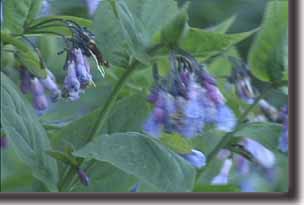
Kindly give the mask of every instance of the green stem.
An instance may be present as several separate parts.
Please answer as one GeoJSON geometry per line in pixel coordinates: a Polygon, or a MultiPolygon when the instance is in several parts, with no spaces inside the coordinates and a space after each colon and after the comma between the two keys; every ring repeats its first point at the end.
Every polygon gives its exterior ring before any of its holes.
{"type": "MultiPolygon", "coordinates": [[[[102,110],[99,112],[98,116],[93,128],[88,136],[89,136],[87,140],[85,141],[89,142],[99,133],[107,117],[113,106],[118,95],[120,90],[127,80],[128,78],[133,72],[136,68],[136,62],[132,64],[131,64],[124,74],[123,74],[118,82],[115,87],[102,110]]],[[[77,176],[76,170],[75,168],[71,166],[66,176],[62,181],[62,182],[59,187],[59,190],[62,191],[71,183],[72,183],[77,176]]],[[[84,162],[84,158],[79,161],[79,166],[84,162]]]]}
{"type": "MultiPolygon", "coordinates": [[[[255,100],[254,103],[249,106],[240,117],[239,121],[237,125],[233,131],[225,134],[222,138],[221,140],[216,146],[209,154],[207,157],[207,166],[210,162],[216,155],[219,151],[221,149],[225,147],[229,143],[231,138],[240,128],[242,124],[251,110],[258,104],[260,100],[266,96],[270,90],[269,88],[264,90],[263,91],[255,100]]],[[[197,171],[196,179],[196,183],[198,183],[199,180],[202,176],[206,167],[203,167],[197,171]]]]}

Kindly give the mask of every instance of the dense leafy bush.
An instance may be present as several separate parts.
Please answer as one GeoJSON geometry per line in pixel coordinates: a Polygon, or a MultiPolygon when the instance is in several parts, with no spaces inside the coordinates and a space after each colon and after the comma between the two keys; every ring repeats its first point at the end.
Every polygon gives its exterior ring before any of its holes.
{"type": "Polygon", "coordinates": [[[87,1],[77,0],[62,1],[55,0],[1,0],[1,110],[1,192],[31,191],[72,192],[216,192],[287,191],[288,187],[288,10],[288,2],[283,0],[249,2],[236,0],[232,1],[118,0],[87,1]],[[254,8],[251,14],[248,8],[254,8]]]}

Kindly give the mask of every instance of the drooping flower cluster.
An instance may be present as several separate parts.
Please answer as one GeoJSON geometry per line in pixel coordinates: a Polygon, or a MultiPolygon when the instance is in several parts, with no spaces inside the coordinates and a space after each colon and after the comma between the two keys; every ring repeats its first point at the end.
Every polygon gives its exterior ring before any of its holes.
{"type": "Polygon", "coordinates": [[[282,119],[283,123],[283,130],[279,139],[279,149],[283,152],[288,152],[288,106],[284,106],[280,114],[280,118],[282,119]]]}
{"type": "Polygon", "coordinates": [[[230,83],[233,83],[235,86],[237,95],[245,102],[249,104],[251,104],[254,102],[256,95],[255,89],[252,87],[251,80],[251,75],[248,66],[244,63],[237,59],[232,57],[229,58],[229,59],[235,67],[234,68],[229,79],[230,83]]]}
{"type": "Polygon", "coordinates": [[[176,132],[187,138],[192,138],[200,134],[207,123],[211,124],[215,124],[218,129],[228,132],[232,130],[236,123],[236,119],[234,113],[225,103],[225,99],[219,90],[216,84],[216,80],[200,65],[190,56],[185,56],[174,56],[175,58],[171,58],[172,68],[171,73],[163,79],[158,76],[156,83],[149,97],[149,101],[154,104],[154,109],[145,123],[144,130],[153,137],[160,137],[162,131],[170,133],[176,132]],[[176,61],[178,65],[176,66],[176,61]]]}
{"type": "Polygon", "coordinates": [[[62,94],[57,84],[54,76],[49,70],[45,68],[46,66],[38,49],[36,48],[38,56],[40,57],[41,63],[47,72],[47,77],[43,79],[42,78],[38,78],[33,75],[23,66],[20,71],[21,85],[21,89],[23,93],[31,92],[33,97],[33,105],[40,113],[48,108],[48,101],[45,93],[45,89],[49,90],[51,101],[57,101],[61,96],[72,101],[79,99],[79,95],[90,85],[94,85],[88,58],[91,57],[96,61],[97,68],[101,73],[103,77],[105,74],[102,66],[108,67],[109,63],[103,58],[103,56],[97,47],[95,42],[95,38],[94,34],[79,25],[75,21],[53,18],[55,19],[50,19],[38,24],[38,28],[55,22],[64,26],[73,34],[71,38],[67,38],[63,37],[66,46],[67,47],[63,50],[67,52],[67,59],[64,68],[67,73],[64,80],[64,86],[62,94]]]}
{"type": "Polygon", "coordinates": [[[92,78],[92,76],[90,72],[90,65],[87,58],[82,52],[83,51],[79,48],[73,48],[69,54],[68,57],[66,71],[67,69],[67,74],[64,80],[64,95],[66,96],[72,101],[79,99],[79,97],[81,90],[82,89],[86,88],[88,85],[93,83],[92,78]]]}
{"type": "Polygon", "coordinates": [[[20,87],[20,88],[23,93],[26,94],[30,92],[32,96],[34,109],[35,108],[38,112],[42,112],[46,110],[48,106],[48,99],[45,90],[48,90],[50,99],[52,102],[56,102],[60,97],[61,96],[61,92],[56,83],[56,80],[54,76],[51,72],[52,71],[47,70],[47,77],[43,79],[44,78],[39,78],[35,77],[28,72],[24,67],[21,67],[20,72],[19,70],[21,82],[20,87]]]}
{"type": "MultiPolygon", "coordinates": [[[[157,138],[160,137],[162,132],[171,133],[177,133],[187,138],[192,138],[197,136],[202,133],[205,125],[210,124],[216,125],[217,129],[228,132],[232,131],[236,123],[236,118],[232,110],[226,104],[225,99],[219,90],[217,86],[215,78],[208,73],[204,66],[199,64],[193,57],[188,54],[183,52],[183,54],[172,54],[170,58],[171,66],[171,72],[165,77],[160,77],[156,68],[154,68],[154,77],[156,82],[148,99],[155,107],[149,117],[146,121],[144,127],[144,131],[150,135],[157,138]]],[[[206,165],[206,159],[204,154],[197,150],[193,149],[191,153],[180,155],[195,167],[201,167],[206,165]]]]}

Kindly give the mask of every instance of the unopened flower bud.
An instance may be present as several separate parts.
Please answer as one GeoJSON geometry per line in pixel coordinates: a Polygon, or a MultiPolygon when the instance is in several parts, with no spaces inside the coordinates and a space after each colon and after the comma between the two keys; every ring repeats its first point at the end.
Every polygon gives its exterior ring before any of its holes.
{"type": "Polygon", "coordinates": [[[180,156],[184,158],[186,160],[193,166],[197,168],[200,168],[206,165],[206,159],[205,155],[201,152],[197,150],[193,149],[192,148],[192,152],[189,154],[180,154],[180,156]]]}
{"type": "Polygon", "coordinates": [[[0,139],[0,149],[2,149],[6,148],[8,144],[7,137],[3,136],[1,136],[0,139]]]}
{"type": "Polygon", "coordinates": [[[240,143],[240,144],[244,146],[244,149],[250,153],[256,161],[264,167],[266,168],[270,168],[274,166],[275,164],[275,157],[273,153],[269,150],[259,143],[251,139],[247,138],[240,143]]]}
{"type": "Polygon", "coordinates": [[[29,72],[24,68],[23,68],[19,71],[21,83],[20,84],[20,88],[23,94],[25,94],[29,92],[30,92],[31,88],[31,77],[29,72]]]}
{"type": "Polygon", "coordinates": [[[40,81],[43,86],[50,91],[51,95],[51,99],[53,102],[57,101],[60,97],[61,96],[61,92],[56,83],[56,81],[54,76],[48,69],[47,71],[48,75],[47,76],[45,79],[40,79],[40,81]]]}
{"type": "Polygon", "coordinates": [[[84,171],[79,168],[78,167],[77,171],[80,181],[83,185],[88,186],[90,181],[90,179],[84,171]]]}
{"type": "Polygon", "coordinates": [[[224,162],[219,174],[220,175],[218,175],[212,179],[211,184],[214,185],[224,185],[228,183],[229,175],[230,170],[232,166],[232,160],[230,159],[226,159],[224,162]]]}
{"type": "Polygon", "coordinates": [[[68,93],[68,97],[72,99],[70,100],[75,100],[79,98],[80,84],[77,78],[76,73],[75,66],[75,62],[73,61],[68,61],[67,74],[64,80],[64,91],[68,93]]]}
{"type": "Polygon", "coordinates": [[[45,95],[44,89],[42,85],[38,79],[37,78],[33,78],[32,80],[31,78],[31,91],[33,98],[33,105],[37,111],[43,111],[47,109],[48,105],[48,101],[46,96],[45,95]]]}
{"type": "Polygon", "coordinates": [[[92,77],[90,73],[88,72],[90,71],[89,64],[85,58],[86,58],[82,53],[81,49],[80,48],[72,50],[75,57],[76,65],[76,74],[79,81],[81,85],[82,86],[84,87],[88,85],[92,79],[92,77]]]}
{"type": "Polygon", "coordinates": [[[131,188],[130,192],[137,192],[140,186],[140,185],[141,184],[137,183],[131,188]]]}

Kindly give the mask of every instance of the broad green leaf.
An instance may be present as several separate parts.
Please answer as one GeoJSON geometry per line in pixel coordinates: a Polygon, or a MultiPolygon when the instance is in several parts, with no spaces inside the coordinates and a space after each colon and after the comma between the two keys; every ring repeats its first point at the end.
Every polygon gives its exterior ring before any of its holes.
{"type": "Polygon", "coordinates": [[[84,186],[80,183],[77,183],[72,190],[72,192],[129,192],[134,184],[138,181],[137,180],[134,176],[127,174],[118,168],[106,162],[95,162],[95,164],[87,173],[87,174],[90,178],[90,183],[88,186],[84,186]]]}
{"type": "Polygon", "coordinates": [[[69,165],[77,166],[78,164],[76,160],[77,159],[75,159],[67,154],[68,153],[65,153],[57,151],[49,150],[51,151],[47,151],[47,154],[54,158],[55,159],[63,162],[69,165]]]}
{"type": "Polygon", "coordinates": [[[193,146],[190,140],[189,140],[185,138],[180,135],[176,134],[177,133],[171,134],[163,133],[160,139],[161,142],[170,148],[174,151],[180,154],[184,154],[191,153],[193,146]]]}
{"type": "Polygon", "coordinates": [[[288,1],[270,1],[267,6],[264,17],[261,30],[256,38],[255,42],[251,48],[249,55],[249,65],[253,74],[259,79],[265,81],[278,81],[282,80],[284,70],[287,70],[288,42],[288,1]]]}
{"type": "Polygon", "coordinates": [[[195,28],[191,28],[187,33],[187,35],[181,40],[180,47],[185,50],[191,53],[192,56],[198,57],[202,60],[220,53],[223,52],[232,46],[252,35],[256,30],[241,33],[231,34],[226,34],[211,32],[201,29],[195,28]]]}
{"type": "Polygon", "coordinates": [[[36,16],[39,11],[40,3],[41,5],[41,0],[5,0],[3,10],[3,24],[4,28],[15,34],[22,34],[24,30],[24,25],[29,22],[36,16]]]}
{"type": "Polygon", "coordinates": [[[108,59],[111,64],[123,67],[127,66],[129,64],[130,58],[139,58],[142,62],[142,56],[138,55],[143,52],[143,48],[149,48],[152,43],[152,37],[157,33],[175,17],[178,11],[176,2],[172,0],[163,1],[163,0],[150,1],[142,0],[132,0],[130,1],[117,1],[119,5],[124,5],[124,7],[119,7],[126,18],[117,18],[115,11],[118,13],[120,10],[114,10],[110,1],[102,1],[97,11],[93,22],[92,29],[96,36],[98,46],[103,53],[106,59],[108,59]],[[130,44],[130,39],[132,39],[132,44],[130,44]]]}
{"type": "Polygon", "coordinates": [[[240,192],[240,188],[235,185],[230,184],[224,185],[207,185],[197,184],[194,189],[194,192],[240,192]]]}
{"type": "Polygon", "coordinates": [[[71,35],[71,31],[67,28],[66,27],[62,27],[63,23],[64,22],[60,22],[60,20],[67,20],[72,21],[80,25],[80,26],[87,27],[91,26],[92,22],[91,20],[73,16],[62,16],[58,15],[60,16],[50,16],[38,18],[34,20],[29,24],[26,26],[25,31],[27,35],[31,34],[32,33],[40,33],[55,32],[64,35],[71,35]],[[44,22],[49,22],[43,25],[42,25],[44,22]],[[40,28],[39,27],[40,24],[40,28]]]}
{"type": "MultiPolygon", "coordinates": [[[[139,95],[135,95],[130,97],[127,97],[121,100],[113,107],[113,111],[110,113],[102,130],[102,133],[124,132],[129,131],[141,131],[143,126],[144,120],[146,118],[148,110],[146,100],[143,96],[139,95]]],[[[99,113],[103,108],[103,103],[101,103],[100,107],[94,111],[83,117],[78,120],[74,121],[61,129],[55,130],[52,136],[53,142],[57,145],[55,146],[62,145],[62,141],[66,141],[72,144],[77,148],[87,143],[87,140],[89,136],[89,133],[92,133],[92,130],[99,113]]]]}
{"type": "Polygon", "coordinates": [[[1,180],[0,191],[3,192],[8,192],[27,191],[31,191],[31,186],[33,178],[32,175],[30,167],[26,166],[18,157],[15,151],[15,150],[11,144],[10,139],[8,139],[8,147],[5,149],[1,149],[0,152],[0,157],[1,169],[0,173],[1,177],[0,182],[1,180]]]}
{"type": "Polygon", "coordinates": [[[102,161],[108,162],[119,168],[125,172],[138,178],[139,180],[152,185],[160,191],[175,192],[186,192],[191,191],[194,183],[195,173],[195,169],[182,158],[169,150],[158,142],[150,137],[136,132],[128,132],[124,133],[117,133],[109,135],[102,135],[97,138],[73,154],[76,156],[87,158],[91,158],[102,161]]]}
{"type": "Polygon", "coordinates": [[[279,149],[278,148],[279,138],[281,134],[282,130],[282,126],[281,125],[277,123],[265,122],[256,122],[252,123],[247,123],[242,126],[233,136],[250,138],[256,140],[262,144],[270,149],[275,150],[279,149]]]}
{"type": "Polygon", "coordinates": [[[45,152],[50,149],[51,149],[47,134],[39,122],[34,110],[32,108],[22,97],[11,80],[9,79],[1,72],[1,126],[8,137],[19,158],[28,166],[32,169],[32,174],[46,185],[50,191],[57,191],[57,181],[58,177],[56,161],[50,157],[45,152]]]}
{"type": "Polygon", "coordinates": [[[187,11],[186,8],[183,8],[171,22],[167,25],[164,28],[161,32],[160,34],[160,38],[161,44],[166,45],[170,47],[176,47],[181,39],[186,35],[188,28],[189,27],[187,23],[188,19],[187,11]]]}
{"type": "Polygon", "coordinates": [[[235,21],[236,20],[236,16],[234,15],[230,17],[219,24],[208,29],[209,31],[221,33],[226,33],[227,31],[235,21]]]}
{"type": "Polygon", "coordinates": [[[7,33],[1,32],[1,41],[6,45],[12,45],[16,48],[15,55],[22,65],[24,65],[28,70],[30,72],[34,75],[38,77],[45,78],[47,74],[45,69],[43,68],[42,67],[39,59],[37,55],[34,51],[30,46],[20,39],[12,36],[11,35],[7,33]]]}

